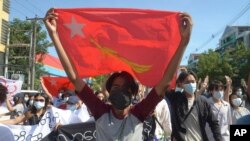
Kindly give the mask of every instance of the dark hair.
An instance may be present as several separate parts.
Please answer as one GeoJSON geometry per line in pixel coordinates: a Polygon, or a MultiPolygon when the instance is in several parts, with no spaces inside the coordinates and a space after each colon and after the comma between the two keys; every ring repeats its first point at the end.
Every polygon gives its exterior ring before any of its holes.
{"type": "Polygon", "coordinates": [[[194,76],[194,77],[197,82],[197,75],[192,71],[190,71],[186,72],[184,71],[180,73],[176,81],[177,82],[182,82],[190,75],[194,76]]]}
{"type": "Polygon", "coordinates": [[[224,89],[223,83],[221,81],[215,80],[213,81],[209,84],[208,91],[210,92],[214,90],[215,88],[215,90],[219,90],[219,88],[223,88],[224,89]]]}
{"type": "MultiPolygon", "coordinates": [[[[231,101],[232,97],[233,96],[237,96],[235,97],[239,98],[241,97],[236,94],[231,94],[229,97],[229,102],[231,106],[231,107],[235,107],[234,106],[231,101]]],[[[242,104],[242,103],[241,102],[241,104],[242,104]]]]}
{"type": "Polygon", "coordinates": [[[7,96],[6,96],[8,93],[8,91],[6,87],[0,83],[0,104],[1,104],[6,100],[7,96]]]}
{"type": "Polygon", "coordinates": [[[123,71],[121,72],[117,72],[112,74],[109,78],[106,83],[106,88],[109,93],[110,93],[111,88],[115,79],[119,77],[123,78],[125,81],[124,88],[126,89],[130,89],[132,93],[133,94],[137,94],[138,92],[138,88],[139,88],[137,83],[133,77],[127,72],[123,71]]]}
{"type": "Polygon", "coordinates": [[[243,89],[239,86],[235,86],[237,87],[233,87],[232,92],[232,94],[236,94],[237,90],[240,89],[242,90],[242,94],[243,93],[243,89]]]}

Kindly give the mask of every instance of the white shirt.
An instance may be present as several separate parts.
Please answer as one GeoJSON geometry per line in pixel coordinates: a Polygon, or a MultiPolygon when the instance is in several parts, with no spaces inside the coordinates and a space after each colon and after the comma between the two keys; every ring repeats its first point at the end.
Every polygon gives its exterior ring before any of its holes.
{"type": "MultiPolygon", "coordinates": [[[[8,113],[9,111],[6,106],[4,102],[1,106],[0,104],[0,114],[8,113]]],[[[1,116],[0,119],[1,121],[10,119],[10,118],[9,114],[8,116],[1,116]]]]}
{"type": "MultiPolygon", "coordinates": [[[[221,105],[218,105],[218,104],[214,102],[213,97],[210,97],[208,100],[209,104],[210,103],[213,113],[219,122],[219,124],[221,128],[221,133],[223,140],[224,141],[229,141],[230,136],[229,129],[229,128],[232,123],[231,108],[229,103],[223,100],[221,100],[221,105]]],[[[214,141],[213,134],[207,123],[206,128],[206,132],[210,141],[214,141]]]]}
{"type": "Polygon", "coordinates": [[[246,115],[249,115],[250,113],[250,112],[247,108],[243,107],[239,107],[239,109],[235,109],[231,108],[232,110],[232,118],[233,124],[236,124],[237,120],[242,117],[246,115]]]}
{"type": "Polygon", "coordinates": [[[169,107],[165,99],[164,99],[160,102],[159,102],[155,109],[155,111],[156,117],[159,122],[162,126],[164,130],[164,132],[158,123],[156,121],[156,125],[155,134],[158,140],[159,139],[164,139],[164,137],[169,138],[171,136],[172,130],[171,120],[169,107]]]}

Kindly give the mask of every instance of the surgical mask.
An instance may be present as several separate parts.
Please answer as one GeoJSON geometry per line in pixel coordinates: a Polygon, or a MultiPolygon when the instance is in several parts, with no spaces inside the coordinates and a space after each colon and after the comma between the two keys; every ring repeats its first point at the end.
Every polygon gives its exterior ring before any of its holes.
{"type": "Polygon", "coordinates": [[[33,100],[30,100],[29,103],[30,106],[32,106],[34,102],[33,100]]]}
{"type": "Polygon", "coordinates": [[[240,106],[242,102],[241,98],[237,98],[232,100],[233,105],[237,106],[238,108],[240,106]]]}
{"type": "Polygon", "coordinates": [[[24,97],[24,101],[27,102],[29,99],[29,97],[24,97]]]}
{"type": "Polygon", "coordinates": [[[123,110],[131,104],[131,94],[126,90],[118,88],[117,88],[113,90],[111,90],[110,94],[109,99],[113,107],[119,110],[123,110]]]}
{"type": "Polygon", "coordinates": [[[187,83],[189,84],[184,84],[184,91],[191,95],[193,95],[196,90],[196,83],[187,83]]]}
{"type": "Polygon", "coordinates": [[[38,110],[44,107],[45,106],[45,102],[36,101],[35,100],[34,105],[36,108],[38,110]]]}
{"type": "Polygon", "coordinates": [[[72,104],[74,105],[67,105],[66,109],[73,111],[75,111],[77,109],[76,105],[72,104]]]}
{"type": "Polygon", "coordinates": [[[66,103],[69,99],[69,97],[64,97],[63,102],[66,103]]]}
{"type": "Polygon", "coordinates": [[[175,92],[181,92],[182,93],[183,92],[183,88],[177,87],[175,88],[175,92]]]}
{"type": "Polygon", "coordinates": [[[222,91],[216,91],[213,95],[213,97],[219,100],[223,98],[224,94],[224,92],[222,91]]]}
{"type": "Polygon", "coordinates": [[[60,93],[58,95],[59,100],[60,99],[62,99],[62,95],[64,94],[60,93]]]}
{"type": "Polygon", "coordinates": [[[235,93],[239,96],[242,96],[242,91],[238,91],[235,93]]]}

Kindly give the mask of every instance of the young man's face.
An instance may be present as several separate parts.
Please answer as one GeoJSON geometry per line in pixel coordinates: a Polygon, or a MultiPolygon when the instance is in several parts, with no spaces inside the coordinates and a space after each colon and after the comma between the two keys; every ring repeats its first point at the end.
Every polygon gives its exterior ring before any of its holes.
{"type": "Polygon", "coordinates": [[[184,81],[183,83],[186,84],[192,83],[196,83],[196,81],[193,75],[188,75],[184,81]]]}
{"type": "Polygon", "coordinates": [[[118,88],[122,88],[124,86],[125,82],[125,81],[122,77],[119,77],[115,78],[112,84],[110,92],[111,91],[114,89],[118,88]]]}

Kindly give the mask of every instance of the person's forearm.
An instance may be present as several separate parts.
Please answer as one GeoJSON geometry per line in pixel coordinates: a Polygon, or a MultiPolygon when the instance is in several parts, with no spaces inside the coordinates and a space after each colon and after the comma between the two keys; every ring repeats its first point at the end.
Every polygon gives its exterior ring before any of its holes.
{"type": "Polygon", "coordinates": [[[71,81],[74,82],[76,81],[76,75],[68,58],[66,52],[65,52],[58,36],[57,33],[50,33],[50,36],[54,44],[58,55],[60,60],[61,60],[62,65],[65,70],[66,73],[71,81]]]}
{"type": "Polygon", "coordinates": [[[81,91],[81,90],[84,86],[84,84],[82,80],[78,77],[77,78],[77,74],[71,63],[68,58],[66,52],[65,52],[58,36],[57,33],[50,33],[50,36],[54,44],[59,57],[63,67],[67,75],[71,82],[75,85],[76,91],[81,91]]]}
{"type": "Polygon", "coordinates": [[[227,102],[229,102],[229,97],[230,93],[231,85],[227,85],[226,90],[225,88],[224,100],[227,102]]]}
{"type": "Polygon", "coordinates": [[[18,124],[24,121],[25,120],[25,116],[23,115],[19,116],[17,118],[8,120],[0,121],[0,123],[7,124],[14,124],[12,125],[18,124]]]}
{"type": "Polygon", "coordinates": [[[167,69],[165,70],[163,78],[160,82],[155,88],[158,95],[164,95],[166,90],[174,75],[175,74],[178,67],[182,58],[184,52],[186,48],[186,45],[182,44],[182,42],[181,42],[175,54],[169,64],[167,69]]]}
{"type": "Polygon", "coordinates": [[[250,73],[249,73],[247,86],[247,93],[250,98],[250,73]]]}
{"type": "Polygon", "coordinates": [[[10,99],[6,99],[6,104],[7,108],[10,112],[14,111],[14,109],[9,100],[10,99]]]}
{"type": "MultiPolygon", "coordinates": [[[[43,91],[44,89],[45,94],[48,95],[48,96],[52,102],[53,100],[53,96],[52,95],[48,90],[44,84],[42,80],[40,81],[43,91]]],[[[42,79],[41,77],[40,79],[42,79]]]]}

